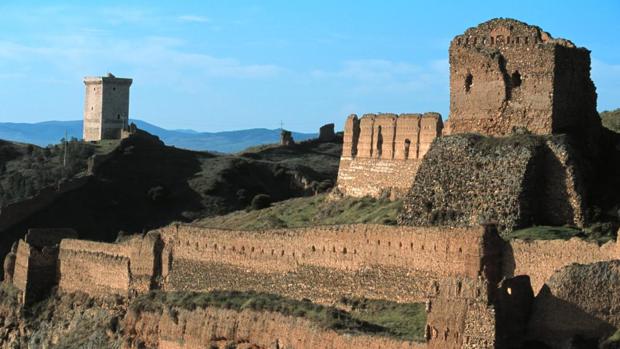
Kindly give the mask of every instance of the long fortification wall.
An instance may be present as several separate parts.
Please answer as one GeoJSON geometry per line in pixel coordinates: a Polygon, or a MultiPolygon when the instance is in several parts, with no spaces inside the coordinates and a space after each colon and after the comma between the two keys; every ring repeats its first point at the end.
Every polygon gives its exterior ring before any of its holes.
{"type": "Polygon", "coordinates": [[[64,292],[74,292],[79,291],[94,295],[118,294],[128,296],[130,288],[130,274],[129,267],[131,254],[130,246],[122,244],[113,244],[69,239],[65,239],[60,243],[59,262],[59,289],[64,292]]]}
{"type": "Polygon", "coordinates": [[[297,299],[306,298],[319,302],[332,302],[343,295],[411,302],[426,299],[434,281],[439,277],[462,275],[477,277],[482,269],[483,241],[490,238],[483,228],[425,228],[393,227],[373,225],[357,225],[268,231],[264,232],[241,232],[200,228],[184,225],[167,227],[160,232],[165,244],[162,257],[162,272],[165,290],[206,290],[219,289],[252,290],[276,293],[297,299]]]}
{"type": "Polygon", "coordinates": [[[393,198],[399,197],[405,194],[410,187],[421,160],[429,149],[434,139],[440,135],[443,127],[441,116],[435,112],[424,114],[367,114],[360,118],[355,115],[349,116],[346,121],[342,155],[339,169],[337,189],[344,195],[357,197],[370,196],[377,197],[387,192],[393,198]]]}
{"type": "Polygon", "coordinates": [[[583,264],[620,259],[620,244],[616,242],[609,242],[601,246],[594,242],[583,241],[577,237],[567,241],[561,240],[540,240],[532,241],[514,240],[510,242],[503,254],[503,269],[506,276],[526,275],[530,277],[534,293],[538,293],[543,285],[557,270],[574,263],[579,263],[583,264]]]}

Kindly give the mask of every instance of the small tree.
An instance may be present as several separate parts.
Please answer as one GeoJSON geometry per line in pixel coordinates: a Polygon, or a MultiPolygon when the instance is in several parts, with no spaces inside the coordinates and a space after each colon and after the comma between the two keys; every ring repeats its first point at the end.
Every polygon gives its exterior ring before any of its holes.
{"type": "Polygon", "coordinates": [[[252,200],[251,205],[252,209],[257,210],[269,207],[272,201],[271,197],[269,195],[263,194],[257,194],[252,200]]]}

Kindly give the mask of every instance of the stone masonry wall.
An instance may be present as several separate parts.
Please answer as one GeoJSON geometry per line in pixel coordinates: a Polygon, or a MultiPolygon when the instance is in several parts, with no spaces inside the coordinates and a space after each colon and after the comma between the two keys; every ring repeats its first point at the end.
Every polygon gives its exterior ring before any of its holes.
{"type": "Polygon", "coordinates": [[[508,277],[519,275],[526,275],[530,277],[534,294],[538,293],[545,282],[558,270],[565,266],[575,263],[585,264],[616,259],[620,259],[620,244],[616,242],[609,242],[601,246],[594,242],[589,242],[576,238],[567,241],[561,240],[538,240],[532,241],[512,240],[503,253],[503,274],[508,277]]]}
{"type": "Polygon", "coordinates": [[[589,51],[563,39],[554,39],[540,28],[513,19],[495,19],[469,29],[452,40],[449,51],[450,61],[450,115],[447,127],[450,133],[475,133],[498,136],[509,135],[517,128],[526,129],[536,134],[568,133],[591,138],[601,125],[596,110],[596,97],[594,85],[590,79],[590,66],[589,51]]]}
{"type": "Polygon", "coordinates": [[[14,276],[9,280],[21,293],[20,301],[23,303],[31,303],[39,300],[46,296],[52,288],[57,282],[57,278],[58,244],[63,237],[75,237],[76,233],[71,229],[30,229],[24,239],[20,239],[17,243],[13,266],[13,270],[6,271],[14,276]]]}
{"type": "Polygon", "coordinates": [[[423,114],[367,114],[358,120],[356,115],[349,116],[346,121],[342,156],[339,168],[337,189],[343,194],[356,197],[369,196],[377,197],[385,193],[390,194],[392,198],[400,197],[409,189],[421,160],[429,149],[433,140],[440,135],[443,126],[440,115],[436,113],[423,114]]]}
{"type": "Polygon", "coordinates": [[[433,283],[438,277],[460,275],[478,276],[481,270],[481,246],[485,233],[484,228],[419,228],[360,225],[281,230],[262,232],[241,232],[207,229],[181,225],[164,229],[160,232],[165,244],[162,256],[162,274],[164,281],[164,289],[197,290],[225,289],[252,290],[276,293],[298,299],[307,298],[320,302],[330,303],[345,295],[410,302],[420,301],[427,297],[433,283]]]}
{"type": "Polygon", "coordinates": [[[236,343],[238,348],[281,348],[312,349],[341,349],[356,348],[379,349],[419,349],[426,348],[426,344],[400,340],[374,335],[344,334],[329,330],[322,329],[306,319],[293,317],[271,312],[258,312],[247,309],[239,312],[234,310],[211,308],[191,310],[174,309],[162,313],[142,313],[138,315],[128,314],[124,325],[134,334],[130,344],[141,343],[150,348],[181,349],[208,348],[225,348],[230,343],[236,343]]]}
{"type": "Polygon", "coordinates": [[[65,292],[85,292],[91,295],[99,295],[116,294],[128,296],[130,288],[130,273],[129,266],[131,254],[129,245],[101,243],[81,240],[65,239],[60,243],[59,262],[59,290],[65,292]]]}

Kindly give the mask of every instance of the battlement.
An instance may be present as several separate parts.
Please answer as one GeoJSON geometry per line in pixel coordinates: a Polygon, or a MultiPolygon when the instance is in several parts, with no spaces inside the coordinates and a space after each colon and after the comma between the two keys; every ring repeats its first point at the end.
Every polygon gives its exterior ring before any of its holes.
{"type": "Polygon", "coordinates": [[[397,114],[366,114],[359,119],[355,113],[346,119],[342,155],[339,169],[337,189],[345,195],[360,197],[368,195],[377,197],[389,191],[394,198],[403,194],[411,185],[419,164],[421,160],[429,149],[433,140],[441,134],[443,126],[441,115],[437,113],[413,114],[397,114]]]}

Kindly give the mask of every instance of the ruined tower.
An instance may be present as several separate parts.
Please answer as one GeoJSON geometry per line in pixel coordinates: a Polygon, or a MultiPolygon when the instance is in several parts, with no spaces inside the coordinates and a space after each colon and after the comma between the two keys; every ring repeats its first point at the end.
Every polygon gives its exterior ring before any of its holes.
{"type": "Polygon", "coordinates": [[[122,130],[128,126],[129,100],[129,90],[132,83],[132,79],[122,78],[118,78],[109,73],[106,77],[87,77],[84,79],[85,89],[85,97],[84,118],[83,137],[85,141],[98,141],[104,139],[120,139],[122,130]]]}
{"type": "Polygon", "coordinates": [[[590,50],[577,47],[568,40],[554,38],[540,28],[512,19],[494,19],[467,30],[453,39],[449,48],[450,70],[450,114],[446,128],[449,133],[476,133],[495,136],[507,135],[518,129],[527,130],[535,134],[555,134],[562,133],[582,135],[594,132],[600,123],[596,109],[596,94],[594,85],[590,79],[590,50]]]}

